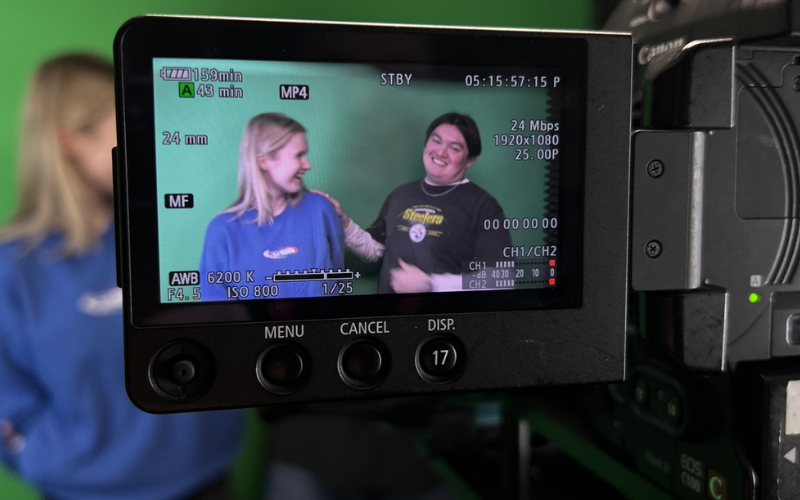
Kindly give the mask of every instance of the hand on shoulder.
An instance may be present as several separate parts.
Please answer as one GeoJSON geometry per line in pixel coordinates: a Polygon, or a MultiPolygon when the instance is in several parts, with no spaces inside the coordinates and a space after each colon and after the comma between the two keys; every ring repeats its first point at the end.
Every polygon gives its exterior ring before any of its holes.
{"type": "Polygon", "coordinates": [[[328,194],[318,190],[310,190],[310,192],[319,195],[323,197],[332,204],[342,224],[342,228],[346,230],[349,227],[351,220],[343,211],[339,202],[328,194]]]}

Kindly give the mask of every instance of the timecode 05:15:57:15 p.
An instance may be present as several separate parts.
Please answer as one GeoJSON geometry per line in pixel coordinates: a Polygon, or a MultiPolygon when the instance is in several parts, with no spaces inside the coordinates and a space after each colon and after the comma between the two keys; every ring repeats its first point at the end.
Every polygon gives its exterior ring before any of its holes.
{"type": "Polygon", "coordinates": [[[558,76],[535,76],[531,77],[522,75],[505,76],[501,75],[491,75],[487,76],[475,74],[465,76],[465,86],[470,87],[516,88],[535,88],[558,87],[561,83],[561,78],[558,76]]]}

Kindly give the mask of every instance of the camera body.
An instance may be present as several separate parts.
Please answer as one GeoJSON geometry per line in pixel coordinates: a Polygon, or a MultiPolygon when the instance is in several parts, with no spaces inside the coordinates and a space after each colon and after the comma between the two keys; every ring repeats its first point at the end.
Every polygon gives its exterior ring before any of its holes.
{"type": "MultiPolygon", "coordinates": [[[[797,267],[793,139],[797,112],[793,104],[796,64],[791,31],[793,2],[777,2],[768,6],[737,2],[677,2],[673,9],[668,2],[622,5],[609,22],[611,27],[627,24],[634,34],[635,70],[635,98],[642,106],[634,136],[632,258],[632,288],[657,302],[661,296],[687,302],[681,313],[683,325],[662,327],[656,343],[686,367],[718,371],[733,370],[738,363],[799,355],[792,319],[797,312],[793,300],[797,267]],[[644,247],[652,241],[659,242],[661,253],[656,258],[644,247]],[[690,314],[690,309],[702,311],[701,317],[690,314]]],[[[653,302],[647,308],[656,311],[660,305],[653,302]]]]}
{"type": "Polygon", "coordinates": [[[628,298],[631,40],[622,34],[159,17],[142,17],[123,25],[116,38],[118,145],[115,155],[119,280],[124,292],[127,389],[134,404],[147,411],[164,412],[612,381],[624,378],[628,298]],[[275,118],[275,112],[303,126],[288,135],[304,143],[295,156],[305,162],[284,179],[272,169],[289,144],[270,151],[249,149],[256,121],[275,118]],[[383,248],[382,264],[365,264],[344,250],[346,236],[331,202],[304,186],[330,194],[383,248]],[[449,140],[436,119],[454,113],[475,120],[483,150],[429,153],[430,141],[449,140]],[[257,202],[236,213],[255,181],[263,178],[272,199],[287,201],[275,216],[256,221],[257,202]],[[404,264],[419,268],[433,284],[412,293],[396,293],[404,264]],[[468,182],[436,183],[444,163],[467,169],[468,182]],[[233,257],[261,240],[267,241],[248,257],[233,257]],[[489,218],[479,204],[502,207],[489,218]],[[304,261],[309,246],[316,248],[316,260],[304,261]],[[282,230],[288,239],[271,241],[282,230]],[[450,284],[437,290],[436,279],[450,284]]]}
{"type": "Polygon", "coordinates": [[[632,32],[634,44],[634,118],[632,178],[631,286],[637,302],[639,322],[629,333],[626,382],[584,391],[592,427],[617,451],[623,451],[632,461],[631,468],[676,498],[787,498],[797,494],[799,477],[795,463],[798,434],[793,425],[798,406],[792,390],[798,378],[796,324],[797,310],[795,171],[797,44],[797,2],[694,1],[621,2],[605,27],[632,32]]]}

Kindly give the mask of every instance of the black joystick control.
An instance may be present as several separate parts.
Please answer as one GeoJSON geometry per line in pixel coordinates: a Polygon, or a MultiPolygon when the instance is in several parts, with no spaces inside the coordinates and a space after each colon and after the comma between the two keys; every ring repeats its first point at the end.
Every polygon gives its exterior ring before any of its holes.
{"type": "Polygon", "coordinates": [[[197,400],[209,389],[214,376],[214,368],[213,359],[206,349],[196,342],[185,340],[179,340],[170,343],[161,348],[152,359],[149,368],[149,378],[151,386],[163,398],[174,402],[185,403],[197,400]]]}
{"type": "Polygon", "coordinates": [[[193,379],[196,372],[194,364],[191,359],[182,359],[173,363],[171,370],[171,380],[179,385],[188,385],[193,379]]]}

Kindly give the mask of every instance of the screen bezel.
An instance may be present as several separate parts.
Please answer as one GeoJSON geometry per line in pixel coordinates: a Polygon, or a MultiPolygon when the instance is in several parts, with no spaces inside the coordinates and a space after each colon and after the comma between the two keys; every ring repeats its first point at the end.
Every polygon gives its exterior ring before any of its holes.
{"type": "Polygon", "coordinates": [[[267,21],[233,21],[185,18],[178,23],[174,19],[153,17],[122,31],[117,58],[118,115],[124,124],[119,131],[120,156],[126,166],[123,193],[127,219],[124,224],[131,266],[137,274],[128,273],[132,323],[138,326],[158,326],[310,319],[333,319],[357,317],[578,308],[581,304],[583,212],[586,129],[586,42],[581,38],[552,33],[534,33],[526,31],[460,30],[365,25],[361,26],[267,21]],[[562,136],[575,138],[576,147],[562,150],[559,171],[558,285],[552,289],[505,290],[414,294],[255,300],[177,304],[161,304],[158,247],[152,243],[158,241],[155,150],[157,136],[155,131],[152,62],[154,58],[191,58],[206,59],[442,65],[512,68],[519,66],[558,67],[566,83],[561,99],[560,121],[563,127],[562,136]]]}

